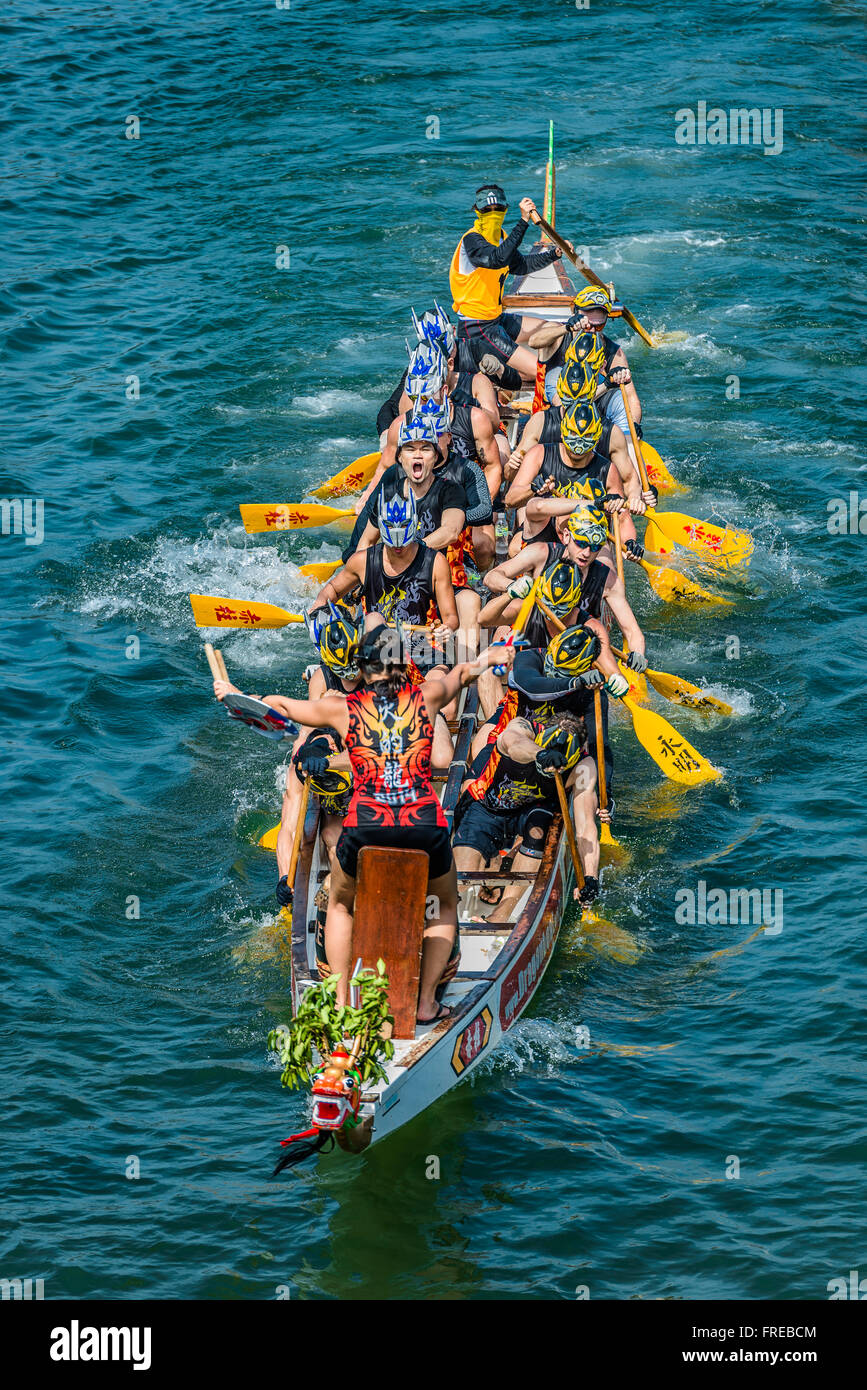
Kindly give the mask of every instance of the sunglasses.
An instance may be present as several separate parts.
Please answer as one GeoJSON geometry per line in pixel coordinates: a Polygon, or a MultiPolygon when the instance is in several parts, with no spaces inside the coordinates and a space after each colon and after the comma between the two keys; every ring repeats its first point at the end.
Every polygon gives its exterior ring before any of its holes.
{"type": "Polygon", "coordinates": [[[597,541],[592,540],[588,537],[583,535],[575,536],[570,532],[572,539],[576,545],[581,548],[587,548],[594,552],[601,550],[605,544],[605,540],[597,541]]]}

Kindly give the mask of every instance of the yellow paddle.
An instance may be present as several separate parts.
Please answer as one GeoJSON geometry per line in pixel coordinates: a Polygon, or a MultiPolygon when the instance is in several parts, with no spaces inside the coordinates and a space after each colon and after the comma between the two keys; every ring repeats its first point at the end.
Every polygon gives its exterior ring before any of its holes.
{"type": "Polygon", "coordinates": [[[642,440],[640,446],[645,467],[649,481],[662,493],[672,493],[683,492],[688,490],[676,481],[656,449],[646,441],[642,440]]]}
{"type": "Polygon", "coordinates": [[[245,530],[251,534],[270,531],[280,531],[316,527],[337,523],[353,527],[356,518],[353,510],[332,508],[318,504],[298,503],[279,504],[240,504],[240,511],[245,530]]]}
{"type": "Polygon", "coordinates": [[[371,480],[381,459],[381,453],[377,451],[359,457],[313,491],[312,495],[325,501],[361,491],[371,480]]]}
{"type": "Polygon", "coordinates": [[[657,554],[664,555],[673,554],[675,549],[674,543],[665,536],[650,516],[645,515],[646,524],[644,539],[645,548],[657,554]]]}
{"type": "MultiPolygon", "coordinates": [[[[554,229],[548,221],[536,212],[532,215],[533,222],[542,228],[549,238],[576,267],[587,280],[610,293],[609,286],[588,266],[578,256],[569,242],[558,233],[554,229]]],[[[626,321],[643,339],[651,347],[657,346],[653,337],[643,327],[631,312],[624,306],[622,310],[622,316],[626,321]]]]}
{"type": "MultiPolygon", "coordinates": [[[[645,749],[667,776],[686,785],[696,785],[722,776],[710,763],[661,716],[636,704],[632,695],[621,697],[621,702],[631,714],[635,734],[645,749]]],[[[549,619],[560,631],[565,630],[562,622],[539,601],[539,606],[549,619]]],[[[625,677],[636,674],[619,666],[625,677]]]]}
{"type": "MultiPolygon", "coordinates": [[[[729,566],[747,563],[753,551],[753,542],[748,533],[728,526],[719,527],[678,512],[660,512],[649,508],[647,514],[667,537],[709,561],[729,566]]],[[[648,477],[636,432],[625,387],[621,385],[620,389],[643,489],[647,489],[648,477]]]]}
{"type": "Polygon", "coordinates": [[[629,695],[623,697],[621,702],[631,715],[635,734],[641,744],[665,774],[671,780],[687,786],[695,786],[720,777],[721,773],[661,716],[636,704],[629,695]]]}
{"type": "Polygon", "coordinates": [[[326,581],[342,567],[342,560],[328,562],[318,562],[302,565],[299,572],[306,577],[314,578],[322,582],[326,581]]]}
{"type": "Polygon", "coordinates": [[[687,607],[697,608],[712,605],[732,606],[732,601],[701,587],[672,568],[651,566],[646,560],[642,559],[637,562],[645,571],[652,587],[659,597],[670,602],[675,602],[687,607]]]}
{"type": "Polygon", "coordinates": [[[275,629],[294,623],[304,623],[304,615],[294,614],[273,604],[252,602],[248,600],[189,594],[196,627],[209,627],[275,629]]]}
{"type": "MultiPolygon", "coordinates": [[[[619,960],[632,963],[639,958],[640,950],[633,936],[610,921],[600,916],[590,907],[582,907],[581,924],[588,938],[598,950],[619,960]]],[[[583,888],[585,881],[569,805],[561,774],[555,771],[554,777],[562,817],[579,892],[583,888]]]]}
{"type": "MultiPolygon", "coordinates": [[[[703,712],[712,712],[729,716],[734,714],[733,707],[721,700],[703,691],[698,687],[680,677],[648,668],[644,674],[656,690],[668,700],[703,712]]],[[[622,655],[617,649],[613,649],[616,655],[622,655]]]]}

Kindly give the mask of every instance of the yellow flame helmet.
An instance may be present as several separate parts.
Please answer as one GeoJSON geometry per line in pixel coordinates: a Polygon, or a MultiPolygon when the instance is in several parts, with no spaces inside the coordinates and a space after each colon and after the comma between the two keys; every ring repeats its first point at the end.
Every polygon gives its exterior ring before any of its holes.
{"type": "Polygon", "coordinates": [[[357,662],[357,647],[362,634],[362,621],[346,609],[331,603],[328,620],[320,629],[318,643],[321,661],[334,675],[352,680],[359,674],[357,662]]]}
{"type": "Polygon", "coordinates": [[[544,674],[550,677],[575,677],[589,670],[601,649],[600,639],[583,625],[577,625],[563,630],[552,639],[546,650],[544,660],[544,674]]]}
{"type": "Polygon", "coordinates": [[[564,728],[556,718],[546,723],[533,721],[535,743],[542,749],[557,749],[563,760],[563,772],[570,770],[580,761],[584,751],[586,740],[586,730],[583,726],[583,722],[570,718],[564,720],[564,728]]]}
{"type": "Polygon", "coordinates": [[[563,368],[557,380],[556,391],[561,401],[568,405],[579,401],[592,402],[595,396],[598,379],[598,375],[587,366],[586,361],[574,362],[563,368]]]}
{"type": "Polygon", "coordinates": [[[612,306],[609,294],[605,289],[594,285],[587,285],[576,294],[573,300],[573,309],[577,311],[593,308],[604,308],[610,315],[612,306]]]}
{"type": "Polygon", "coordinates": [[[561,438],[567,449],[574,454],[583,454],[595,446],[601,437],[603,430],[602,420],[592,402],[580,401],[567,406],[564,411],[561,423],[561,438]]]}
{"type": "Polygon", "coordinates": [[[566,518],[566,530],[577,545],[586,546],[595,551],[601,549],[608,539],[607,521],[603,509],[595,507],[581,507],[566,518]]]}
{"type": "Polygon", "coordinates": [[[540,577],[537,592],[538,599],[558,617],[569,613],[580,603],[581,593],[581,581],[577,568],[569,561],[559,560],[547,568],[540,577]]]}
{"type": "Polygon", "coordinates": [[[564,372],[568,372],[570,368],[582,367],[597,378],[604,366],[605,351],[601,333],[586,332],[581,334],[570,343],[564,356],[564,372]]]}

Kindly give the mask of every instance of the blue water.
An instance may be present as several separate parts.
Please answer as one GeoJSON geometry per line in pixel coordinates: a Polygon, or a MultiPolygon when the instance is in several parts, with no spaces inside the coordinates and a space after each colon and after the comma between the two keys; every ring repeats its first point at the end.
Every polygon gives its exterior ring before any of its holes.
{"type": "MultiPolygon", "coordinates": [[[[863,620],[863,536],[828,533],[828,501],[865,490],[862,456],[864,203],[856,127],[863,96],[863,6],[854,3],[727,6],[552,4],[533,16],[507,5],[292,5],[121,3],[41,10],[15,2],[5,13],[4,496],[45,499],[44,543],[0,536],[4,852],[2,1276],[44,1277],[46,1297],[275,1298],[281,1285],[294,1297],[571,1298],[584,1285],[592,1298],[816,1298],[864,1257],[863,620]],[[604,912],[645,948],[633,965],[599,954],[569,925],[533,1008],[476,1077],[361,1160],[336,1154],[270,1182],[275,1144],[303,1118],[299,1100],[284,1097],[264,1038],[288,1007],[289,973],[272,945],[274,863],[254,843],[279,806],[274,750],[218,716],[186,595],[192,590],[299,606],[311,596],[296,565],[338,553],[327,532],[246,538],[237,503],[295,498],[374,443],[374,414],[402,368],[409,312],[447,294],[445,272],[476,185],[492,177],[541,201],[549,117],[558,141],[558,224],[649,326],[687,334],[653,353],[622,329],[645,409],[645,433],[690,491],[672,505],[751,528],[757,549],[747,577],[723,585],[734,605],[705,618],[671,608],[631,571],[630,590],[654,666],[709,683],[737,712],[717,721],[655,703],[726,775],[718,785],[686,793],[663,781],[624,723],[616,727],[618,826],[632,863],[605,883],[604,912]],[[784,149],[675,145],[675,111],[704,102],[784,111],[784,149]],[[783,930],[756,936],[754,923],[676,923],[676,894],[698,885],[782,891],[783,930]]],[[[244,685],[300,693],[307,637],[293,630],[223,638],[228,669],[244,685]]]]}

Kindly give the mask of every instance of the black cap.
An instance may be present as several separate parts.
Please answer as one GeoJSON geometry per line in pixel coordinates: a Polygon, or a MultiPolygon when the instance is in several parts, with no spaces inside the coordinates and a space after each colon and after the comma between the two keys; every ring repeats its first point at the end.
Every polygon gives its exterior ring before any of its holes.
{"type": "Polygon", "coordinates": [[[481,212],[493,210],[507,210],[508,202],[504,189],[500,186],[495,184],[487,184],[479,187],[476,191],[474,209],[481,212]]]}

